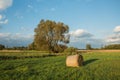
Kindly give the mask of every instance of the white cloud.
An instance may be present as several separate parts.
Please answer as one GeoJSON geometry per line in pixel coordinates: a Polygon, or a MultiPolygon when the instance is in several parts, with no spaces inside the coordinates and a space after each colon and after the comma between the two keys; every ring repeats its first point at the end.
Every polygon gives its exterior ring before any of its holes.
{"type": "Polygon", "coordinates": [[[17,33],[14,34],[10,33],[0,33],[0,39],[5,38],[20,39],[24,39],[22,38],[27,39],[33,38],[33,37],[32,33],[31,35],[27,34],[17,33]]]}
{"type": "Polygon", "coordinates": [[[12,4],[13,0],[0,0],[0,10],[4,10],[11,6],[12,6],[12,4]]]}
{"type": "Polygon", "coordinates": [[[120,33],[118,33],[114,34],[116,33],[113,34],[106,39],[106,42],[109,43],[120,43],[120,33]]]}
{"type": "Polygon", "coordinates": [[[86,46],[86,44],[92,44],[90,45],[94,48],[99,48],[103,46],[101,45],[105,44],[105,41],[103,39],[91,38],[78,38],[74,40],[71,40],[69,45],[72,46],[74,46],[78,48],[85,48],[86,46]]]}
{"type": "Polygon", "coordinates": [[[0,38],[6,37],[10,36],[10,33],[0,33],[0,38]]]}
{"type": "Polygon", "coordinates": [[[114,30],[114,32],[120,32],[120,26],[116,26],[114,30]]]}
{"type": "Polygon", "coordinates": [[[70,34],[71,36],[70,40],[70,44],[68,45],[73,46],[80,48],[85,48],[86,44],[91,44],[93,48],[94,47],[101,47],[102,44],[104,44],[104,40],[95,38],[95,36],[94,36],[90,33],[83,29],[78,29],[74,31],[71,31],[70,34]]]}
{"type": "Polygon", "coordinates": [[[0,24],[7,24],[8,23],[8,19],[6,19],[6,17],[2,15],[0,15],[0,24]]]}
{"type": "Polygon", "coordinates": [[[106,40],[108,44],[109,43],[113,43],[116,44],[120,43],[120,38],[117,38],[115,39],[110,38],[106,40]]]}
{"type": "Polygon", "coordinates": [[[0,33],[0,44],[2,44],[10,47],[15,46],[26,46],[31,43],[33,39],[33,35],[31,34],[32,35],[28,34],[16,33],[15,34],[9,33],[0,33]]]}
{"type": "Polygon", "coordinates": [[[82,29],[78,29],[76,31],[72,31],[71,30],[70,35],[77,38],[88,38],[94,36],[92,34],[82,29]]]}
{"type": "Polygon", "coordinates": [[[8,23],[8,19],[7,19],[0,21],[0,24],[7,24],[8,23]]]}
{"type": "Polygon", "coordinates": [[[105,39],[106,42],[110,44],[113,43],[120,44],[120,26],[116,26],[114,30],[113,29],[114,33],[113,34],[107,37],[107,39],[105,39]]]}
{"type": "MultiPolygon", "coordinates": [[[[2,11],[6,9],[11,6],[12,6],[13,0],[0,0],[0,11],[2,11]]],[[[7,24],[8,23],[8,19],[4,18],[6,17],[0,14],[0,24],[7,24]]]]}

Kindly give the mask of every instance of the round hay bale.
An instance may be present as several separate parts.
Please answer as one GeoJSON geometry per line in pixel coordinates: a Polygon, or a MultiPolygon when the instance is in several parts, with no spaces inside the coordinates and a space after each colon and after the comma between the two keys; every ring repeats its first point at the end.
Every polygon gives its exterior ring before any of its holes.
{"type": "Polygon", "coordinates": [[[66,62],[66,66],[77,67],[84,65],[83,64],[83,56],[78,54],[74,55],[72,55],[67,57],[66,62]]]}

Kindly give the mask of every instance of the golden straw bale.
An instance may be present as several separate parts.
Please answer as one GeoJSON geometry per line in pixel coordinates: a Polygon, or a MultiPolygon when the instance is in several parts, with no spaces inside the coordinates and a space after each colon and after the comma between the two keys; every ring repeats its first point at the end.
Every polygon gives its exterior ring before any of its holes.
{"type": "Polygon", "coordinates": [[[74,55],[72,55],[67,57],[66,62],[66,66],[77,67],[84,65],[83,64],[83,56],[78,54],[74,55]]]}

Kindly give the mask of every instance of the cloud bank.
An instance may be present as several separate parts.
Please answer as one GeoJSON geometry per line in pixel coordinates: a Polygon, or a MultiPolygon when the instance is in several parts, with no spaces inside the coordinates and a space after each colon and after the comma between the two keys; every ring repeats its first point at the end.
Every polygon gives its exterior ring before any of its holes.
{"type": "Polygon", "coordinates": [[[70,32],[71,38],[71,40],[69,41],[71,41],[69,45],[72,46],[74,46],[80,48],[85,48],[86,46],[86,44],[91,44],[93,48],[94,47],[101,47],[102,44],[104,44],[104,40],[95,38],[95,36],[91,33],[83,29],[78,29],[74,31],[72,31],[70,32]]]}
{"type": "Polygon", "coordinates": [[[71,36],[75,37],[76,38],[88,38],[94,36],[92,34],[82,29],[77,29],[76,31],[72,31],[70,32],[71,36]]]}
{"type": "Polygon", "coordinates": [[[89,32],[83,29],[78,29],[74,31],[71,31],[70,33],[71,37],[71,41],[70,39],[71,42],[70,45],[73,46],[75,46],[79,48],[80,47],[81,48],[85,48],[86,44],[91,44],[93,48],[94,47],[98,47],[98,48],[108,44],[120,44],[120,26],[116,26],[113,30],[114,31],[111,31],[112,34],[108,36],[105,36],[107,37],[102,39],[98,38],[100,39],[96,38],[96,36],[89,32]]]}
{"type": "Polygon", "coordinates": [[[0,44],[2,44],[9,47],[18,46],[26,46],[32,42],[33,40],[33,35],[30,35],[19,33],[14,34],[10,33],[0,33],[0,44]]]}
{"type": "Polygon", "coordinates": [[[4,10],[11,6],[12,6],[13,0],[0,0],[0,10],[4,10]]]}
{"type": "Polygon", "coordinates": [[[114,32],[120,33],[120,26],[116,26],[114,30],[114,32]]]}
{"type": "Polygon", "coordinates": [[[114,33],[113,34],[107,37],[106,42],[109,44],[118,44],[119,43],[120,45],[120,26],[116,26],[114,30],[113,29],[114,33]]]}
{"type": "Polygon", "coordinates": [[[0,24],[7,24],[8,23],[8,19],[3,20],[5,21],[0,21],[0,24]]]}

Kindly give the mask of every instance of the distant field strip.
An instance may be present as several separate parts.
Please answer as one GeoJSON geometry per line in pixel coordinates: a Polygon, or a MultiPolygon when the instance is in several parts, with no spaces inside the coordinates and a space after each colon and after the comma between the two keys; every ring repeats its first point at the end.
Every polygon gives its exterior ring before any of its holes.
{"type": "Polygon", "coordinates": [[[11,50],[9,51],[0,51],[0,60],[14,59],[18,59],[29,58],[38,58],[42,57],[53,56],[53,54],[49,54],[48,52],[42,51],[23,51],[15,50],[17,51],[11,50]]]}

